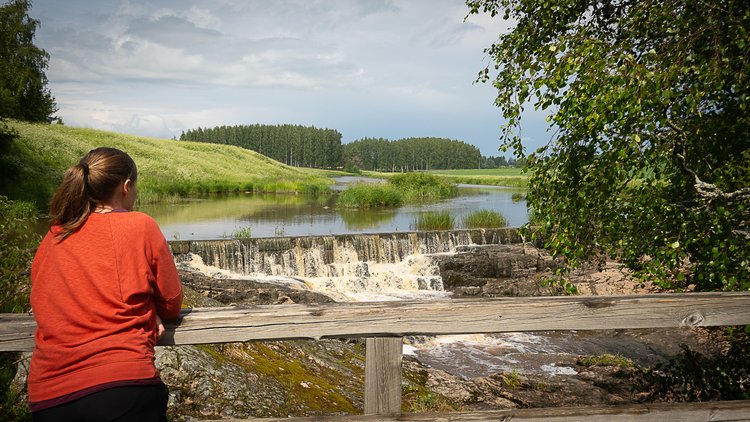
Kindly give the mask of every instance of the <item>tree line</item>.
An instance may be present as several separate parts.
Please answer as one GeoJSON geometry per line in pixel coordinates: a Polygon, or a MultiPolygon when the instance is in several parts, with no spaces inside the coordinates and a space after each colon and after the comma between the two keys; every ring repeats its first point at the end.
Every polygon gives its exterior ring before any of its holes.
{"type": "Polygon", "coordinates": [[[288,165],[300,167],[327,168],[345,168],[394,172],[441,169],[488,168],[522,166],[524,161],[513,158],[482,156],[478,148],[466,142],[442,138],[410,138],[395,140],[379,138],[366,138],[346,144],[341,143],[342,136],[337,130],[287,124],[275,125],[255,124],[251,125],[221,126],[211,128],[196,128],[181,133],[179,140],[235,145],[252,150],[288,165]]]}
{"type": "Polygon", "coordinates": [[[222,144],[234,145],[252,150],[285,164],[299,167],[332,168],[341,166],[341,135],[337,130],[287,124],[279,125],[271,125],[256,124],[252,125],[220,126],[212,128],[200,128],[188,130],[180,135],[180,140],[184,140],[222,144]]]}
{"type": "Polygon", "coordinates": [[[439,138],[426,137],[428,138],[408,138],[393,141],[381,138],[366,138],[343,145],[343,157],[346,165],[366,170],[393,172],[442,169],[476,168],[480,166],[483,158],[477,147],[461,141],[439,138]]]}

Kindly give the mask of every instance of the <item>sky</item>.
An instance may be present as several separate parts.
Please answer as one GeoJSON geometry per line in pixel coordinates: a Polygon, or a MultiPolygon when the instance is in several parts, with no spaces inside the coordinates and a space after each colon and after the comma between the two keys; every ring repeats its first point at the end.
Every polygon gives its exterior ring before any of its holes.
{"type": "MultiPolygon", "coordinates": [[[[251,124],[294,124],[339,130],[345,143],[366,137],[397,139],[412,137],[440,137],[460,140],[477,146],[484,155],[511,155],[499,152],[502,118],[494,102],[496,92],[490,84],[474,83],[477,75],[490,61],[484,50],[510,25],[499,17],[472,15],[465,20],[468,10],[462,0],[179,0],[34,0],[30,16],[41,21],[34,43],[51,54],[46,74],[64,124],[162,138],[179,137],[182,131],[199,127],[251,124]]],[[[535,149],[549,139],[543,113],[526,113],[522,132],[527,148],[535,149]]]]}

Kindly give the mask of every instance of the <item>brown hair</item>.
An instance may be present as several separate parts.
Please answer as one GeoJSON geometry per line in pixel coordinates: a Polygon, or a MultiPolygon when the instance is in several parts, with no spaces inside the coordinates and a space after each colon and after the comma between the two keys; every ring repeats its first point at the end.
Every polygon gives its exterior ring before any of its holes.
{"type": "Polygon", "coordinates": [[[78,163],[67,170],[61,183],[50,203],[50,221],[52,225],[58,225],[62,227],[62,231],[55,236],[61,241],[82,226],[96,206],[111,199],[120,183],[128,179],[135,183],[137,178],[137,169],[135,163],[129,155],[124,152],[114,148],[101,147],[90,151],[78,163]]]}

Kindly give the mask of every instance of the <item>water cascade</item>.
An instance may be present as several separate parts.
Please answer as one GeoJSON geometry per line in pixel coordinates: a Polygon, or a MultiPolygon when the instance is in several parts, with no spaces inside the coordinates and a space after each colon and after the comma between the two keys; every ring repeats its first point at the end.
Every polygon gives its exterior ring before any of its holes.
{"type": "Polygon", "coordinates": [[[170,244],[177,263],[206,272],[206,268],[214,268],[212,276],[220,272],[238,279],[244,276],[265,278],[270,282],[283,282],[288,285],[291,279],[301,282],[303,287],[328,294],[336,300],[382,300],[421,297],[444,291],[437,266],[433,264],[430,255],[454,252],[457,247],[475,244],[517,243],[521,241],[518,230],[508,228],[441,231],[295,237],[261,238],[197,241],[174,241],[170,244]]]}

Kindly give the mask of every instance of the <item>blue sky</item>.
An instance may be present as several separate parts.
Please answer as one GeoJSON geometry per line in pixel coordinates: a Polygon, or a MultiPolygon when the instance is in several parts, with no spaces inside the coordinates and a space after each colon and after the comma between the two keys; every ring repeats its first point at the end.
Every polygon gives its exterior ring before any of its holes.
{"type": "MultiPolygon", "coordinates": [[[[96,128],[141,135],[171,138],[190,128],[243,124],[298,124],[337,129],[346,143],[364,137],[399,138],[429,136],[458,139],[478,146],[484,155],[499,155],[501,116],[494,104],[495,92],[491,85],[473,83],[478,71],[489,62],[484,51],[509,24],[486,16],[471,16],[464,22],[468,7],[460,0],[280,0],[276,1],[232,0],[196,1],[34,0],[31,15],[41,21],[35,43],[51,55],[47,77],[60,109],[58,113],[68,125],[96,128]]],[[[549,139],[543,113],[529,112],[522,128],[527,147],[535,149],[549,139]]]]}

